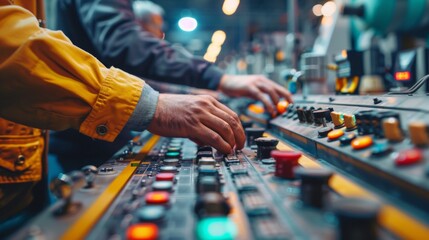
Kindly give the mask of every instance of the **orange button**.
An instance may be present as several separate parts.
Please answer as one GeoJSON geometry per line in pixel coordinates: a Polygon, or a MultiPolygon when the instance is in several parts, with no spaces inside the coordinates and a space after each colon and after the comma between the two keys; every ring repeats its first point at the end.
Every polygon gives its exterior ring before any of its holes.
{"type": "Polygon", "coordinates": [[[353,149],[357,150],[366,148],[372,145],[373,143],[373,142],[372,138],[368,136],[363,136],[365,137],[361,137],[354,139],[351,143],[353,149]]]}
{"type": "Polygon", "coordinates": [[[335,140],[344,135],[344,131],[340,130],[334,130],[330,132],[329,131],[328,136],[327,134],[329,140],[335,140]]]}
{"type": "Polygon", "coordinates": [[[168,192],[164,191],[157,191],[155,192],[151,192],[146,195],[145,200],[147,204],[165,204],[169,202],[169,198],[170,194],[168,192]]]}
{"type": "Polygon", "coordinates": [[[138,224],[134,224],[129,227],[128,228],[126,232],[127,240],[154,240],[158,239],[158,226],[152,223],[140,223],[138,224]]]}
{"type": "Polygon", "coordinates": [[[248,107],[248,110],[256,114],[263,114],[265,111],[263,106],[258,105],[254,104],[250,104],[248,107]]]}
{"type": "Polygon", "coordinates": [[[287,108],[289,104],[287,101],[283,100],[282,100],[278,102],[277,105],[277,113],[280,114],[284,114],[282,113],[286,112],[287,108]]]}

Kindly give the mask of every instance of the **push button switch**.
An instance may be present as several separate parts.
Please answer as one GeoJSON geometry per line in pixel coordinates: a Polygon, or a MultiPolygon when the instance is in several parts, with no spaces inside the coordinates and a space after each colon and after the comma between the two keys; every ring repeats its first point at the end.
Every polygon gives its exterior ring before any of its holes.
{"type": "Polygon", "coordinates": [[[172,191],[173,187],[173,183],[170,181],[155,181],[152,185],[153,192],[154,191],[165,191],[169,192],[172,191]]]}
{"type": "Polygon", "coordinates": [[[423,154],[421,150],[417,149],[408,149],[410,150],[406,150],[399,152],[395,159],[395,164],[398,166],[406,166],[414,164],[420,162],[423,158],[423,154]]]}
{"type": "Polygon", "coordinates": [[[142,207],[136,211],[136,215],[140,222],[158,222],[163,220],[166,214],[166,210],[164,206],[156,205],[150,205],[142,207]]]}
{"type": "Polygon", "coordinates": [[[202,240],[231,240],[236,239],[237,233],[237,228],[232,220],[226,217],[211,217],[200,220],[197,225],[196,230],[197,239],[202,240]]]}
{"type": "Polygon", "coordinates": [[[275,176],[277,177],[290,179],[294,178],[294,174],[293,170],[297,165],[298,167],[298,160],[301,156],[302,154],[298,152],[290,151],[271,151],[271,156],[275,159],[276,163],[275,170],[275,176]]]}
{"type": "Polygon", "coordinates": [[[199,218],[219,216],[224,216],[228,215],[230,211],[230,207],[221,193],[215,192],[209,192],[199,196],[196,203],[195,208],[195,212],[199,218]]]}
{"type": "Polygon", "coordinates": [[[371,154],[374,156],[382,156],[387,154],[391,152],[392,150],[392,148],[388,145],[390,144],[384,143],[376,143],[371,149],[371,154]]]}
{"type": "Polygon", "coordinates": [[[352,133],[348,133],[350,134],[346,134],[345,136],[340,137],[339,142],[340,140],[341,145],[348,145],[356,138],[356,134],[352,133]]]}
{"type": "Polygon", "coordinates": [[[330,131],[327,136],[329,137],[327,138],[331,141],[337,140],[338,139],[344,135],[344,131],[340,130],[332,130],[334,131],[330,131]]]}
{"type": "Polygon", "coordinates": [[[172,173],[160,173],[155,176],[156,177],[156,181],[174,181],[174,179],[175,175],[172,173]]]}
{"type": "Polygon", "coordinates": [[[382,121],[382,127],[384,136],[390,141],[394,142],[398,142],[403,140],[404,136],[401,128],[400,123],[398,119],[394,117],[390,117],[385,119],[382,121]]]}
{"type": "Polygon", "coordinates": [[[351,143],[353,149],[358,150],[364,149],[370,147],[373,143],[372,137],[368,136],[363,136],[365,137],[360,137],[353,140],[351,143]]]}
{"type": "Polygon", "coordinates": [[[300,198],[305,205],[317,208],[324,208],[326,200],[326,196],[328,192],[328,182],[332,175],[331,171],[325,169],[313,168],[307,168],[299,167],[294,169],[295,176],[301,179],[300,198]]]}
{"type": "Polygon", "coordinates": [[[413,144],[417,145],[418,146],[423,146],[429,144],[429,125],[423,122],[411,122],[408,127],[409,131],[410,138],[413,144]]]}
{"type": "Polygon", "coordinates": [[[377,216],[379,212],[380,207],[377,203],[363,199],[351,198],[353,199],[344,199],[337,201],[334,205],[334,211],[337,217],[338,221],[338,239],[357,240],[363,239],[374,240],[378,239],[377,228],[377,216]]]}
{"type": "Polygon", "coordinates": [[[260,137],[262,137],[263,133],[264,133],[265,129],[261,128],[246,128],[245,130],[247,138],[247,146],[251,147],[251,146],[255,144],[254,140],[260,137]]]}
{"type": "Polygon", "coordinates": [[[152,192],[148,193],[145,197],[145,200],[147,204],[166,204],[168,203],[170,199],[170,195],[168,192],[162,191],[158,191],[156,192],[152,192]]]}
{"type": "Polygon", "coordinates": [[[126,234],[127,240],[154,240],[158,239],[159,233],[158,226],[152,223],[141,223],[137,224],[134,224],[127,228],[126,234]]]}
{"type": "Polygon", "coordinates": [[[271,151],[275,150],[277,145],[279,142],[280,141],[274,138],[263,137],[255,139],[255,142],[257,146],[257,158],[261,160],[261,159],[270,158],[271,154],[270,156],[271,151]]]}
{"type": "Polygon", "coordinates": [[[342,128],[344,125],[344,121],[343,114],[342,114],[338,112],[331,112],[330,115],[335,128],[338,129],[338,128],[342,128]]]}
{"type": "Polygon", "coordinates": [[[344,119],[344,124],[347,130],[347,131],[351,131],[357,128],[355,116],[350,114],[345,114],[343,115],[344,119]]]}

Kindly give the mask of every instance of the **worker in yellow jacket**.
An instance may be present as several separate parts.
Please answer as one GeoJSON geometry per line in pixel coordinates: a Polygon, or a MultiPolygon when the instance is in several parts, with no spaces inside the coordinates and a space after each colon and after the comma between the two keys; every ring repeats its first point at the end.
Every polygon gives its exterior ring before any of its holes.
{"type": "Polygon", "coordinates": [[[200,144],[209,144],[227,154],[235,147],[239,149],[244,146],[245,136],[239,120],[235,113],[209,96],[198,96],[159,94],[139,78],[113,67],[107,68],[91,55],[73,45],[62,32],[48,30],[39,26],[43,21],[43,15],[38,19],[29,11],[16,5],[23,5],[37,15],[39,13],[36,8],[41,1],[24,0],[20,1],[0,0],[0,118],[0,184],[0,225],[27,207],[40,193],[34,194],[30,191],[42,178],[43,161],[42,157],[45,147],[44,131],[38,129],[50,129],[59,130],[73,128],[90,137],[111,142],[124,128],[139,131],[147,129],[153,133],[165,136],[187,137],[200,144]]]}

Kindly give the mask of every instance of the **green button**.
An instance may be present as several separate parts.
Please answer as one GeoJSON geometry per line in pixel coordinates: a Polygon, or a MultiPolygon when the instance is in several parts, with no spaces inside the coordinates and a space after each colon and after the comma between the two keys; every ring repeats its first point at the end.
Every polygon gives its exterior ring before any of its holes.
{"type": "Polygon", "coordinates": [[[180,152],[168,152],[164,154],[166,155],[164,156],[169,157],[178,157],[180,154],[180,152]]]}
{"type": "Polygon", "coordinates": [[[235,224],[229,219],[225,217],[212,217],[210,218],[206,218],[201,220],[197,225],[197,238],[201,240],[224,240],[235,239],[237,234],[237,230],[235,224]]]}

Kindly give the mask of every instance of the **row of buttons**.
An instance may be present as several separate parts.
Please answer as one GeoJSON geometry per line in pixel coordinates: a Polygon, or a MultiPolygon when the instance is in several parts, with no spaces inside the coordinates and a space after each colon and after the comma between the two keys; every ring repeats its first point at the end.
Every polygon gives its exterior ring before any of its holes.
{"type": "Polygon", "coordinates": [[[137,223],[132,224],[127,228],[126,235],[127,239],[138,240],[154,240],[159,238],[159,228],[158,224],[162,224],[164,220],[171,201],[171,195],[176,179],[175,175],[179,170],[180,165],[182,140],[180,139],[172,139],[168,144],[161,147],[158,157],[161,159],[160,164],[153,164],[150,170],[148,169],[147,175],[150,179],[143,179],[140,184],[141,190],[137,189],[134,193],[135,202],[139,202],[138,197],[144,195],[144,205],[140,207],[136,206],[133,207],[137,223]],[[150,189],[150,192],[146,192],[146,189],[150,189]]]}

